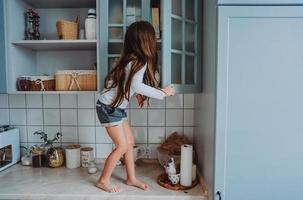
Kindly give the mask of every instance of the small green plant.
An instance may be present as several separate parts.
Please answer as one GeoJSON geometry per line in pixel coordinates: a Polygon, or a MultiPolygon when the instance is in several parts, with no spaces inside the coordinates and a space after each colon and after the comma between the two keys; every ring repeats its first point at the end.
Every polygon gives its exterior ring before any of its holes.
{"type": "Polygon", "coordinates": [[[55,135],[53,139],[48,139],[48,135],[43,131],[37,131],[32,134],[36,135],[40,135],[40,139],[43,140],[43,144],[40,146],[47,147],[53,147],[53,143],[56,141],[60,141],[58,140],[62,137],[62,133],[58,132],[55,135]]]}

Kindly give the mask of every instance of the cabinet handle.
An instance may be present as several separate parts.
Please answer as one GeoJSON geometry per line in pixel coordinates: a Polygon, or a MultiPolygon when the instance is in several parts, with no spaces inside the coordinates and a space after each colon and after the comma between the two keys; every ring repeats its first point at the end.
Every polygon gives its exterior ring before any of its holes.
{"type": "Polygon", "coordinates": [[[221,196],[221,192],[219,190],[218,192],[217,190],[216,195],[219,196],[219,200],[222,200],[221,196]]]}

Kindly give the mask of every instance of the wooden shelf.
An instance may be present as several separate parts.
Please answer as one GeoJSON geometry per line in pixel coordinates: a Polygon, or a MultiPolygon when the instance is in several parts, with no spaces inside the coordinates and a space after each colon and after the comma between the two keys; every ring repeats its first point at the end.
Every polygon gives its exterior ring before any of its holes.
{"type": "Polygon", "coordinates": [[[43,0],[25,0],[27,3],[36,8],[95,8],[96,6],[96,0],[56,0],[47,1],[43,0]]]}
{"type": "Polygon", "coordinates": [[[17,41],[12,43],[12,44],[26,48],[34,50],[38,50],[43,51],[50,50],[96,50],[97,42],[97,40],[20,40],[22,41],[17,41]]]}
{"type": "Polygon", "coordinates": [[[81,94],[92,93],[96,93],[99,91],[11,91],[13,92],[9,92],[9,94],[81,94]]]}

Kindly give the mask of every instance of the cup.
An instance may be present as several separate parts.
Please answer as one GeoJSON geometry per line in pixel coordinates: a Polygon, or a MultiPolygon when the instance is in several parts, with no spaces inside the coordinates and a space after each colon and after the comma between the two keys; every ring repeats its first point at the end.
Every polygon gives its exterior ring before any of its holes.
{"type": "Polygon", "coordinates": [[[143,158],[146,154],[146,147],[144,146],[139,146],[135,145],[133,148],[134,161],[139,160],[137,159],[143,158]]]}

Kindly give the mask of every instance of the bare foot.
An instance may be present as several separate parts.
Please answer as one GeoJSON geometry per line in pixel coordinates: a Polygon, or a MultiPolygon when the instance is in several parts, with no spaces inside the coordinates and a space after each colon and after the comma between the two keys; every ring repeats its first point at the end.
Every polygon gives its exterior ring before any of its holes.
{"type": "Polygon", "coordinates": [[[113,186],[109,183],[106,183],[98,182],[94,185],[97,187],[107,192],[112,193],[120,192],[120,188],[117,186],[113,186]]]}
{"type": "Polygon", "coordinates": [[[126,180],[126,184],[128,185],[137,187],[143,190],[147,190],[149,189],[149,185],[137,179],[133,180],[126,180]]]}

